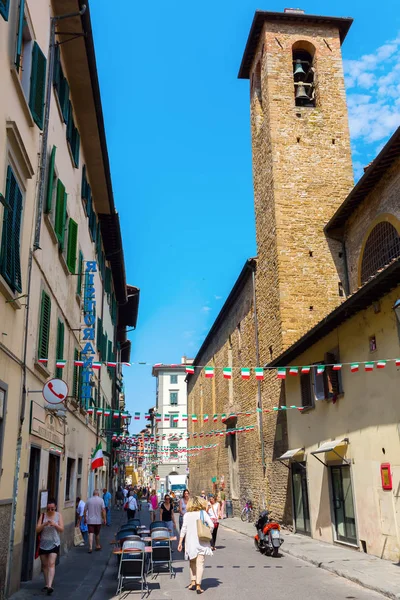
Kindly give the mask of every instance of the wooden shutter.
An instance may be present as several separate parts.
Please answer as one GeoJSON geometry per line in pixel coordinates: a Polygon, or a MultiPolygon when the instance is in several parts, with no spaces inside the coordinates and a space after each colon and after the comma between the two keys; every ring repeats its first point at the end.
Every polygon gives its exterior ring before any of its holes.
{"type": "Polygon", "coordinates": [[[88,185],[86,173],[86,165],[84,164],[82,168],[82,173],[81,192],[81,198],[87,200],[88,196],[87,195],[87,187],[88,185]]]}
{"type": "Polygon", "coordinates": [[[37,43],[34,41],[32,53],[32,61],[30,85],[29,105],[33,119],[42,130],[43,126],[44,105],[46,81],[46,58],[37,43]]]}
{"type": "Polygon", "coordinates": [[[338,362],[337,356],[333,353],[327,352],[324,357],[324,361],[327,365],[325,370],[326,378],[325,376],[326,388],[326,399],[336,398],[340,390],[339,376],[339,372],[333,370],[332,366],[327,366],[338,362]]]}
{"type": "Polygon", "coordinates": [[[0,13],[3,17],[5,21],[8,21],[9,7],[9,0],[0,0],[0,13]]]}
{"type": "Polygon", "coordinates": [[[83,264],[83,255],[81,251],[79,251],[78,266],[77,288],[76,292],[78,296],[81,296],[82,290],[82,284],[83,264]]]}
{"type": "Polygon", "coordinates": [[[52,203],[53,193],[54,185],[53,187],[54,179],[54,172],[55,162],[56,146],[53,146],[50,158],[48,174],[47,183],[47,190],[45,206],[45,213],[50,213],[52,209],[52,203]]]}
{"type": "Polygon", "coordinates": [[[6,184],[6,206],[4,211],[0,259],[0,271],[6,281],[14,291],[22,291],[21,271],[20,260],[20,235],[22,211],[22,194],[19,188],[15,177],[10,166],[8,166],[6,184]]]}
{"type": "Polygon", "coordinates": [[[107,357],[108,339],[108,334],[103,332],[102,341],[101,356],[103,361],[107,361],[107,357]]]}
{"type": "Polygon", "coordinates": [[[43,289],[41,300],[40,320],[39,333],[38,356],[39,359],[44,358],[48,358],[49,348],[50,323],[51,313],[51,301],[49,296],[43,289]]]}
{"type": "Polygon", "coordinates": [[[77,169],[79,165],[80,143],[80,135],[78,130],[74,125],[72,133],[71,148],[74,164],[77,169]]]}
{"type": "MultiPolygon", "coordinates": [[[[22,45],[23,38],[24,16],[24,10],[25,0],[20,0],[19,6],[18,25],[17,41],[16,48],[16,56],[15,63],[17,71],[19,71],[21,59],[22,45]]],[[[0,0],[0,5],[2,1],[0,0]]]]}
{"type": "Polygon", "coordinates": [[[75,274],[76,262],[77,252],[78,230],[78,224],[74,220],[70,218],[68,225],[68,236],[67,259],[67,264],[69,271],[73,274],[75,274]]]}
{"type": "MultiPolygon", "coordinates": [[[[64,323],[58,318],[57,332],[56,355],[56,360],[62,360],[64,357],[64,323]]],[[[55,373],[56,378],[62,378],[63,370],[64,369],[56,368],[55,373]]]]}
{"type": "Polygon", "coordinates": [[[63,117],[64,122],[67,123],[68,119],[69,103],[69,85],[67,80],[63,74],[60,67],[61,77],[60,84],[59,99],[63,117]]]}
{"type": "Polygon", "coordinates": [[[54,229],[61,249],[62,250],[64,246],[65,229],[66,215],[66,205],[67,195],[65,191],[65,187],[59,178],[57,184],[56,208],[55,217],[54,229]]]}
{"type": "Polygon", "coordinates": [[[312,393],[311,380],[310,374],[300,374],[301,400],[303,407],[309,407],[313,405],[312,393]]]}
{"type": "Polygon", "coordinates": [[[107,267],[106,266],[105,275],[105,292],[107,293],[111,293],[111,269],[107,267]]]}

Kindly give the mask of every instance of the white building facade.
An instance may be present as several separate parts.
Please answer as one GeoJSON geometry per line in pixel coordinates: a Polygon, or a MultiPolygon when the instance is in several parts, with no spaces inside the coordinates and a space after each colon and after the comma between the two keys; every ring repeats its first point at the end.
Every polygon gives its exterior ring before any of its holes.
{"type": "Polygon", "coordinates": [[[155,433],[157,452],[156,487],[157,493],[163,496],[167,491],[167,475],[188,475],[187,448],[187,433],[188,429],[187,400],[186,365],[191,364],[192,361],[183,356],[181,364],[162,365],[154,365],[152,373],[157,380],[156,388],[155,433]]]}

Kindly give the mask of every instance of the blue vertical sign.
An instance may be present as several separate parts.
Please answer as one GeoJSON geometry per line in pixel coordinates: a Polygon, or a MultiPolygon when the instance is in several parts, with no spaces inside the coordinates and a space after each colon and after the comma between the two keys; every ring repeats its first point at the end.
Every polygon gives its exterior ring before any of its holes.
{"type": "Polygon", "coordinates": [[[81,384],[81,400],[87,409],[90,405],[90,401],[92,397],[92,378],[94,374],[93,365],[93,358],[95,354],[94,342],[95,338],[96,304],[95,298],[94,275],[97,271],[97,265],[96,261],[87,261],[85,268],[84,303],[83,306],[84,319],[83,338],[85,344],[81,352],[81,359],[83,362],[81,384]]]}

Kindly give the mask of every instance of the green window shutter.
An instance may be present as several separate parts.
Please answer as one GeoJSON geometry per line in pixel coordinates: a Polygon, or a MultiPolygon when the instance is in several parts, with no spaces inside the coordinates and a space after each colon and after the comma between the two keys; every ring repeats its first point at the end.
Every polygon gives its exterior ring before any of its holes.
{"type": "Polygon", "coordinates": [[[39,335],[38,352],[38,358],[48,358],[49,348],[50,323],[51,311],[51,301],[49,295],[44,291],[42,291],[41,305],[40,316],[39,335]]]}
{"type": "Polygon", "coordinates": [[[108,267],[106,267],[105,274],[105,292],[107,293],[111,293],[111,269],[108,267]]]}
{"type": "Polygon", "coordinates": [[[83,255],[81,251],[79,251],[78,266],[77,288],[76,292],[78,296],[81,296],[82,290],[82,284],[83,264],[83,255]]]}
{"type": "Polygon", "coordinates": [[[102,361],[107,361],[107,355],[108,341],[108,337],[107,333],[103,333],[102,340],[102,346],[101,353],[102,361]]]}
{"type": "Polygon", "coordinates": [[[32,61],[30,87],[29,105],[33,119],[41,130],[43,127],[44,103],[45,96],[46,76],[46,58],[37,43],[34,42],[32,53],[32,61]]]}
{"type": "Polygon", "coordinates": [[[72,106],[70,101],[68,101],[67,114],[67,119],[66,123],[67,125],[66,132],[66,136],[67,140],[71,145],[72,135],[72,131],[74,126],[73,117],[72,106]]]}
{"type": "Polygon", "coordinates": [[[80,135],[77,128],[75,127],[73,128],[72,137],[72,141],[71,148],[73,156],[74,162],[75,167],[78,168],[79,164],[80,144],[80,135]]]}
{"type": "Polygon", "coordinates": [[[59,45],[60,44],[56,43],[54,53],[54,57],[53,78],[53,83],[57,91],[58,93],[59,91],[60,77],[61,71],[60,52],[59,45]]]}
{"type": "Polygon", "coordinates": [[[0,0],[0,13],[6,21],[8,20],[9,8],[9,0],[0,0]]]}
{"type": "Polygon", "coordinates": [[[102,344],[102,322],[101,318],[97,318],[97,342],[96,346],[98,351],[101,352],[102,344]]]}
{"type": "MultiPolygon", "coordinates": [[[[24,10],[25,0],[20,0],[19,6],[18,25],[18,29],[16,49],[16,56],[15,63],[17,71],[19,71],[21,59],[22,45],[23,37],[24,15],[24,10]]],[[[0,1],[1,6],[1,0],[0,1]]]]}
{"type": "MultiPolygon", "coordinates": [[[[64,323],[58,319],[57,332],[56,358],[56,360],[62,360],[64,357],[64,323]]],[[[63,369],[59,368],[56,368],[55,373],[55,377],[62,379],[63,369]]]]}
{"type": "Polygon", "coordinates": [[[93,209],[92,208],[92,197],[90,185],[88,183],[87,188],[87,194],[86,213],[89,220],[89,229],[90,227],[90,217],[93,209]]]}
{"type": "Polygon", "coordinates": [[[53,186],[54,178],[55,157],[56,151],[56,146],[53,146],[50,159],[48,174],[47,188],[47,192],[45,206],[45,213],[50,213],[52,209],[53,186]]]}
{"type": "Polygon", "coordinates": [[[70,218],[68,225],[68,236],[67,259],[67,264],[69,271],[73,274],[75,274],[76,264],[77,251],[78,231],[78,224],[74,220],[70,218]]]}
{"type": "Polygon", "coordinates": [[[4,210],[0,257],[0,271],[4,278],[13,290],[21,292],[22,288],[20,257],[20,247],[22,208],[22,194],[15,177],[9,165],[7,170],[6,191],[6,197],[5,199],[7,206],[4,210]]]}
{"type": "Polygon", "coordinates": [[[82,168],[82,173],[81,192],[81,198],[87,200],[88,196],[87,195],[87,187],[88,185],[86,173],[86,165],[84,164],[82,168]]]}
{"type": "Polygon", "coordinates": [[[59,99],[64,121],[66,124],[68,120],[69,102],[69,85],[67,80],[63,74],[60,66],[60,70],[59,99]]]}
{"type": "Polygon", "coordinates": [[[57,188],[56,207],[54,228],[61,250],[63,249],[64,245],[65,230],[66,214],[66,209],[67,195],[65,191],[65,187],[59,178],[57,184],[57,188]]]}

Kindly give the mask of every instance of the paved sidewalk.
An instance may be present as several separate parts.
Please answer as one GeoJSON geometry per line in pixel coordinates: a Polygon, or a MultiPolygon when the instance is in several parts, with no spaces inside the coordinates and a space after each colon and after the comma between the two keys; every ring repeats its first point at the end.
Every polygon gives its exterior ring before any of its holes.
{"type": "MultiPolygon", "coordinates": [[[[396,600],[400,599],[400,565],[341,546],[320,542],[311,538],[283,531],[284,543],[281,548],[282,552],[312,564],[356,583],[364,587],[378,592],[383,595],[396,600]]],[[[253,538],[255,534],[255,528],[253,523],[244,523],[238,518],[228,518],[221,521],[221,526],[234,531],[253,538]]]]}
{"type": "MultiPolygon", "coordinates": [[[[88,547],[73,547],[65,557],[61,557],[60,563],[56,568],[54,584],[54,592],[51,597],[55,600],[65,600],[73,598],[80,599],[87,599],[92,597],[106,569],[111,556],[112,549],[109,542],[114,538],[115,533],[119,528],[121,522],[126,522],[126,512],[113,510],[110,527],[102,526],[101,539],[102,550],[88,555],[88,547]]],[[[41,591],[44,585],[43,573],[29,582],[22,583],[20,590],[10,597],[10,600],[27,600],[37,596],[48,597],[41,591]]]]}

